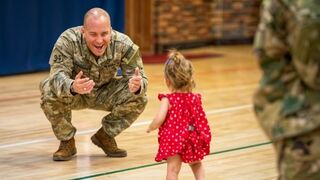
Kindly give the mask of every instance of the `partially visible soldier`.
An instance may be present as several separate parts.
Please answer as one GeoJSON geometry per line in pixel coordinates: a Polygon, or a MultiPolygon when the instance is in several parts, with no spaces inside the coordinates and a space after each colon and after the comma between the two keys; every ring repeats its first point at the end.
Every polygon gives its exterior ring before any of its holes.
{"type": "Polygon", "coordinates": [[[264,0],[261,15],[261,19],[255,39],[255,51],[258,56],[260,66],[262,70],[262,77],[259,88],[254,97],[254,109],[259,122],[269,138],[271,139],[276,151],[279,175],[279,179],[302,180],[313,180],[320,179],[320,2],[317,0],[264,0]]]}
{"type": "Polygon", "coordinates": [[[54,47],[49,62],[51,66],[49,77],[40,83],[41,97],[41,106],[46,116],[51,123],[53,131],[57,139],[61,141],[59,148],[53,155],[53,160],[58,161],[70,160],[77,153],[74,137],[77,129],[71,124],[71,110],[88,108],[99,110],[110,111],[111,112],[102,119],[102,126],[91,138],[92,142],[103,150],[106,155],[110,157],[123,157],[127,156],[126,150],[120,149],[116,145],[115,137],[134,122],[143,111],[147,103],[146,93],[146,88],[148,82],[143,69],[143,65],[138,46],[133,43],[128,36],[114,30],[112,30],[110,18],[107,12],[99,8],[92,8],[85,14],[84,19],[83,26],[71,28],[61,34],[54,47]],[[119,68],[123,74],[121,78],[115,76],[119,68]]]}

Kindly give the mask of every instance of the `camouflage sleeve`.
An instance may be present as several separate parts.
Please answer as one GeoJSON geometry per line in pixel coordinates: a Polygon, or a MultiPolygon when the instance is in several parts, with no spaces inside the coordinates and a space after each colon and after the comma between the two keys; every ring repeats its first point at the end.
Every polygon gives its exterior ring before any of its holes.
{"type": "Polygon", "coordinates": [[[290,50],[289,45],[287,39],[288,30],[286,25],[287,23],[287,17],[286,10],[280,5],[278,0],[264,0],[262,6],[260,17],[260,22],[256,33],[254,45],[254,50],[258,57],[258,63],[262,72],[262,77],[260,81],[260,90],[269,101],[273,101],[279,98],[283,95],[284,88],[283,75],[283,71],[286,62],[290,61],[289,58],[290,50]]]}
{"type": "Polygon", "coordinates": [[[49,62],[51,67],[50,70],[49,82],[51,89],[56,95],[56,96],[60,97],[73,96],[70,92],[70,88],[73,81],[71,78],[73,66],[73,61],[72,57],[73,51],[70,43],[64,38],[60,37],[56,43],[52,51],[49,62]]]}
{"type": "Polygon", "coordinates": [[[260,66],[264,63],[272,60],[277,61],[284,56],[289,51],[287,42],[286,38],[287,32],[285,25],[285,16],[286,18],[285,12],[281,7],[277,0],[264,0],[262,6],[260,17],[260,22],[255,36],[254,49],[258,56],[260,61],[260,66]]]}
{"type": "Polygon", "coordinates": [[[259,58],[259,63],[264,73],[264,80],[271,80],[276,73],[273,71],[278,68],[274,66],[279,60],[289,58],[293,60],[293,64],[301,80],[311,89],[320,90],[320,63],[319,59],[320,35],[320,7],[319,3],[312,3],[308,1],[290,1],[290,2],[279,0],[264,0],[263,3],[260,23],[255,38],[254,49],[259,58]]]}
{"type": "Polygon", "coordinates": [[[310,88],[319,91],[320,89],[320,26],[320,3],[306,1],[302,1],[299,3],[295,4],[296,9],[295,10],[296,20],[293,37],[294,41],[292,43],[292,53],[294,65],[299,74],[299,76],[306,85],[310,88]]]}
{"type": "Polygon", "coordinates": [[[142,77],[142,85],[140,90],[140,94],[145,93],[147,89],[148,81],[144,71],[143,62],[140,53],[139,48],[137,45],[133,44],[127,51],[124,56],[124,60],[126,63],[127,64],[123,65],[122,69],[124,72],[124,76],[131,76],[134,72],[135,68],[138,67],[140,71],[140,73],[142,77]]]}

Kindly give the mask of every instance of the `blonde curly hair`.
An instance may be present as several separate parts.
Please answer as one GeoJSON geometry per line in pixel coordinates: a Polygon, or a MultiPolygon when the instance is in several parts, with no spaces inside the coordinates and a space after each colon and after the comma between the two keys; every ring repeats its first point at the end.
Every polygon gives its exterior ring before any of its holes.
{"type": "Polygon", "coordinates": [[[194,87],[195,87],[195,83],[193,78],[194,70],[192,63],[184,57],[181,53],[176,50],[170,50],[168,56],[168,58],[165,64],[165,68],[164,71],[165,77],[170,83],[171,89],[175,90],[191,92],[194,87]]]}

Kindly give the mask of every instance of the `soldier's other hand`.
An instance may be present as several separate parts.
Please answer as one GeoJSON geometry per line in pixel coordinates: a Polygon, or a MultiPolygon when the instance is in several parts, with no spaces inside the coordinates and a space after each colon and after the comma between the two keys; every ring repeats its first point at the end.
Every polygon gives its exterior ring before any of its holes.
{"type": "Polygon", "coordinates": [[[91,92],[95,85],[95,82],[86,77],[81,77],[83,76],[83,72],[81,70],[75,77],[75,79],[73,83],[72,84],[72,88],[75,93],[82,94],[87,94],[91,92]]]}
{"type": "Polygon", "coordinates": [[[137,68],[136,66],[135,71],[133,75],[129,80],[128,87],[129,85],[129,91],[133,93],[137,92],[141,87],[142,79],[141,74],[140,76],[140,71],[138,67],[137,68]]]}

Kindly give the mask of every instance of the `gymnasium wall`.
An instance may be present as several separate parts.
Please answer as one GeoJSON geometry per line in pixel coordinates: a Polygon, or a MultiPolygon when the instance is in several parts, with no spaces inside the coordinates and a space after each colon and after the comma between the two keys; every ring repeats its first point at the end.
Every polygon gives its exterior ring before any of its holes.
{"type": "Polygon", "coordinates": [[[210,45],[239,44],[248,44],[252,42],[259,20],[259,11],[262,0],[126,0],[126,21],[125,28],[126,32],[140,47],[142,53],[151,54],[166,52],[169,48],[184,49],[210,45]]]}
{"type": "Polygon", "coordinates": [[[181,0],[177,1],[161,0],[154,0],[154,11],[152,12],[154,19],[153,28],[156,50],[157,52],[161,52],[169,47],[181,48],[191,46],[198,46],[202,44],[212,44],[251,43],[255,33],[259,20],[259,8],[262,0],[181,0]]]}

